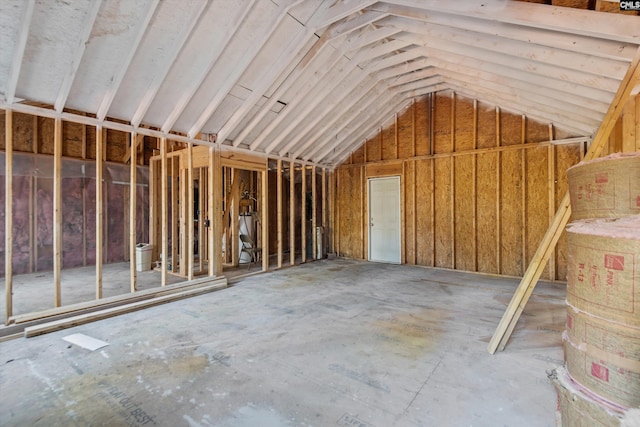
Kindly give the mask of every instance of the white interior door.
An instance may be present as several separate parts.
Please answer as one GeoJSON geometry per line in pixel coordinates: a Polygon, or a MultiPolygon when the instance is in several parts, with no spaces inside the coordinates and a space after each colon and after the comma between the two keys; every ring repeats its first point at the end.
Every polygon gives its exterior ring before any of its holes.
{"type": "Polygon", "coordinates": [[[401,247],[400,230],[401,226],[400,215],[400,177],[382,178],[369,179],[369,261],[396,263],[401,263],[401,247]]]}

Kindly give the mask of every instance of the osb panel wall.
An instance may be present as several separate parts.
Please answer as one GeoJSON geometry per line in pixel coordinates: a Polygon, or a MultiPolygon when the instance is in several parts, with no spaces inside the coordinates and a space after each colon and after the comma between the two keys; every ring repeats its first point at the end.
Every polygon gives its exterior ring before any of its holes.
{"type": "MultiPolygon", "coordinates": [[[[521,276],[531,260],[567,188],[566,169],[579,162],[586,148],[582,143],[552,145],[547,141],[575,137],[548,124],[535,122],[523,116],[448,92],[442,92],[415,101],[407,110],[399,113],[391,126],[383,130],[352,153],[345,163],[336,170],[334,248],[340,256],[366,259],[366,186],[365,171],[378,171],[380,175],[400,175],[403,183],[403,263],[516,276],[521,276]]],[[[640,96],[627,105],[611,137],[607,152],[640,150],[640,96]]],[[[566,281],[566,239],[563,235],[542,276],[546,279],[566,281]]]]}
{"type": "Polygon", "coordinates": [[[338,196],[336,200],[335,227],[337,234],[334,240],[336,249],[339,254],[346,257],[363,259],[365,256],[363,249],[364,245],[363,227],[364,211],[364,190],[363,186],[364,166],[339,168],[336,173],[336,188],[338,192],[338,196]]]}

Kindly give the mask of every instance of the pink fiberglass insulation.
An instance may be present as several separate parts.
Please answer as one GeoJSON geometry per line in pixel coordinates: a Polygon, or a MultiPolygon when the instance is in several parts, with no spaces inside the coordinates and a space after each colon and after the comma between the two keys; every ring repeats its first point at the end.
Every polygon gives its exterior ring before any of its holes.
{"type": "Polygon", "coordinates": [[[13,263],[13,274],[23,274],[29,272],[30,248],[30,222],[29,199],[31,177],[25,176],[13,176],[13,201],[12,205],[13,219],[13,263]]]}
{"type": "Polygon", "coordinates": [[[96,184],[96,180],[92,178],[85,178],[84,181],[85,203],[85,210],[86,222],[85,226],[86,240],[86,259],[87,265],[95,265],[96,259],[96,184]]]}
{"type": "MultiPolygon", "coordinates": [[[[13,274],[22,274],[31,271],[50,271],[53,266],[53,237],[54,223],[53,200],[53,162],[51,156],[22,153],[14,153],[13,198],[12,202],[13,224],[13,274]]],[[[69,268],[95,264],[96,244],[96,199],[95,162],[64,158],[62,162],[62,267],[69,268]]],[[[128,250],[129,236],[126,232],[129,225],[129,165],[108,163],[104,165],[103,200],[104,263],[128,261],[124,256],[128,250]]],[[[140,165],[137,172],[136,207],[136,237],[138,243],[149,241],[148,221],[149,205],[148,168],[140,165]]],[[[4,276],[6,269],[4,260],[5,228],[4,206],[5,202],[5,178],[2,174],[3,168],[0,172],[0,277],[4,276]]],[[[0,152],[0,162],[4,159],[0,152]]]]}
{"type": "Polygon", "coordinates": [[[4,277],[5,273],[5,214],[4,208],[5,204],[5,194],[4,190],[5,186],[5,177],[2,175],[0,175],[0,277],[4,277]]]}
{"type": "MultiPolygon", "coordinates": [[[[105,216],[107,224],[105,240],[107,244],[107,253],[106,262],[109,263],[125,261],[125,238],[124,234],[125,214],[125,193],[129,191],[128,186],[111,183],[107,183],[106,188],[106,209],[105,216]]],[[[128,236],[126,236],[126,242],[128,242],[128,236]]]]}
{"type": "Polygon", "coordinates": [[[573,222],[567,226],[567,230],[574,233],[585,234],[596,236],[626,239],[640,240],[640,215],[631,215],[626,217],[610,219],[603,218],[578,221],[573,222]]]}
{"type": "Polygon", "coordinates": [[[39,178],[37,184],[37,223],[36,227],[37,231],[36,239],[37,251],[37,271],[43,271],[51,270],[53,267],[53,227],[54,223],[53,202],[53,179],[47,178],[39,178]]]}
{"type": "Polygon", "coordinates": [[[83,178],[66,178],[62,180],[62,238],[63,268],[70,268],[84,266],[83,243],[83,178]]]}

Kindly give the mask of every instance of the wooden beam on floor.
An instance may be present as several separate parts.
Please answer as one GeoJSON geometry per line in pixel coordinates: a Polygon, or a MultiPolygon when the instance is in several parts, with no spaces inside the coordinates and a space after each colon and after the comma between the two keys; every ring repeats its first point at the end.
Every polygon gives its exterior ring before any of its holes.
{"type": "Polygon", "coordinates": [[[13,199],[13,110],[6,110],[5,117],[5,214],[5,285],[6,307],[6,321],[13,315],[13,272],[12,268],[13,248],[13,217],[12,213],[13,199]]]}
{"type": "Polygon", "coordinates": [[[131,312],[145,308],[185,298],[204,294],[210,292],[226,288],[227,284],[226,279],[218,279],[210,284],[200,287],[191,288],[186,290],[126,304],[68,318],[28,327],[24,329],[24,336],[27,338],[72,327],[91,322],[131,312]]]}
{"type": "MultiPolygon", "coordinates": [[[[571,209],[568,191],[564,197],[549,228],[542,240],[492,338],[488,347],[489,353],[494,354],[496,350],[502,351],[505,347],[534,288],[541,275],[550,256],[571,215],[571,209]]],[[[583,160],[587,161],[599,157],[631,93],[635,86],[640,80],[640,47],[635,56],[601,124],[583,160]]]]}

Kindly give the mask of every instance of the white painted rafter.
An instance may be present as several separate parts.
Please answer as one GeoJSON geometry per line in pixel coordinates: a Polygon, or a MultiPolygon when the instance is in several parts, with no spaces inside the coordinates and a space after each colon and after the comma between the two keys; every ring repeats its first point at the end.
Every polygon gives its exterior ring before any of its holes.
{"type": "Polygon", "coordinates": [[[206,123],[240,79],[251,63],[265,45],[292,8],[299,4],[304,0],[297,0],[284,10],[276,10],[274,14],[269,18],[264,17],[263,19],[270,19],[269,26],[270,28],[266,35],[258,42],[254,44],[249,48],[245,50],[243,56],[234,65],[234,67],[229,69],[222,88],[220,88],[189,130],[188,136],[193,138],[200,132],[206,123]]]}
{"type": "Polygon", "coordinates": [[[345,1],[332,6],[329,8],[324,10],[322,14],[318,14],[313,17],[308,24],[311,27],[320,29],[328,26],[364,9],[369,6],[375,3],[375,0],[352,0],[348,1],[345,1]]]}
{"type": "Polygon", "coordinates": [[[345,92],[343,97],[328,105],[328,111],[323,114],[317,114],[303,129],[298,129],[296,134],[283,149],[279,155],[283,155],[295,148],[292,157],[297,158],[304,154],[313,145],[317,143],[317,135],[324,132],[335,123],[338,117],[345,115],[350,111],[357,108],[358,104],[365,95],[373,91],[375,95],[382,90],[375,79],[370,78],[362,81],[360,85],[350,92],[345,92]],[[316,131],[316,135],[311,136],[310,134],[313,129],[321,123],[325,124],[320,129],[316,131]]]}
{"type": "Polygon", "coordinates": [[[551,77],[585,86],[597,88],[615,93],[620,81],[615,79],[588,72],[574,70],[551,64],[538,62],[517,57],[508,54],[479,47],[470,47],[464,44],[435,37],[426,38],[410,33],[404,33],[394,36],[396,38],[422,46],[465,57],[488,62],[498,65],[526,71],[536,75],[551,77]]]}
{"type": "Polygon", "coordinates": [[[170,132],[178,119],[183,112],[218,60],[226,47],[239,29],[247,16],[251,11],[257,0],[251,0],[245,6],[241,13],[235,19],[235,21],[230,23],[230,29],[226,34],[221,44],[223,47],[217,51],[217,53],[210,56],[207,66],[197,75],[190,87],[184,89],[180,98],[176,103],[175,106],[169,114],[161,128],[163,132],[170,132]]]}
{"type": "MultiPolygon", "coordinates": [[[[367,120],[371,125],[362,125],[347,138],[344,139],[347,141],[358,141],[365,140],[379,129],[380,125],[390,118],[392,118],[394,113],[401,110],[412,102],[412,99],[401,98],[392,98],[392,100],[388,101],[380,112],[367,120]],[[399,99],[396,101],[393,99],[399,99]]],[[[343,143],[339,149],[335,149],[328,161],[334,164],[337,164],[343,162],[345,157],[348,157],[349,151],[357,148],[352,144],[345,144],[343,143]],[[344,155],[345,151],[348,155],[344,155]]]]}
{"type": "Polygon", "coordinates": [[[427,44],[432,39],[445,40],[463,45],[471,49],[480,49],[509,55],[530,62],[532,67],[541,63],[585,73],[585,70],[594,70],[589,73],[620,80],[621,80],[630,62],[626,60],[615,60],[566,50],[552,49],[527,42],[485,34],[476,33],[463,28],[452,28],[427,22],[420,22],[405,18],[391,17],[386,19],[379,25],[414,34],[416,40],[427,44]]]}
{"type": "Polygon", "coordinates": [[[14,102],[16,90],[18,83],[30,27],[35,6],[35,0],[27,0],[23,6],[20,29],[19,30],[7,81],[5,96],[6,101],[10,104],[14,102]]]}
{"type": "MultiPolygon", "coordinates": [[[[296,108],[297,112],[296,116],[288,119],[287,127],[270,140],[270,142],[265,151],[268,153],[272,152],[298,125],[301,121],[322,103],[332,87],[339,86],[342,82],[342,78],[347,77],[354,69],[356,77],[360,73],[360,79],[352,79],[353,81],[349,86],[357,85],[358,81],[362,80],[362,72],[357,67],[361,60],[367,61],[376,56],[382,56],[394,51],[399,48],[405,47],[403,43],[395,44],[393,42],[379,45],[374,48],[364,49],[360,50],[342,70],[338,70],[339,74],[334,77],[329,75],[325,76],[323,85],[316,85],[309,93],[300,93],[296,102],[306,100],[306,104],[296,108]]],[[[275,127],[281,121],[284,116],[281,116],[271,124],[275,127]]],[[[262,133],[266,137],[267,133],[266,131],[262,133]]],[[[256,140],[255,144],[259,144],[257,143],[262,140],[256,140]]]]}
{"type": "MultiPolygon", "coordinates": [[[[391,104],[390,108],[388,108],[376,118],[376,123],[383,123],[388,120],[392,119],[395,112],[400,111],[408,107],[413,101],[410,99],[404,99],[395,104],[391,104]]],[[[345,144],[340,150],[336,150],[330,161],[333,165],[338,165],[347,160],[351,153],[357,146],[352,145],[350,146],[345,144]]],[[[366,142],[367,139],[374,135],[377,129],[374,127],[366,129],[357,135],[353,137],[356,140],[363,140],[366,142]]]]}
{"type": "Polygon", "coordinates": [[[595,13],[589,10],[536,4],[527,2],[495,0],[466,0],[462,2],[444,2],[437,0],[389,0],[385,3],[411,7],[422,10],[426,13],[431,12],[439,12],[462,17],[481,19],[496,23],[514,24],[527,27],[532,30],[541,29],[581,35],[598,39],[612,40],[635,44],[640,44],[640,34],[638,30],[637,17],[604,13],[595,13]]]}
{"type": "Polygon", "coordinates": [[[163,64],[155,68],[154,72],[154,76],[136,110],[130,122],[136,127],[140,125],[154,100],[161,86],[179,55],[181,50],[191,35],[196,26],[197,26],[204,11],[209,3],[203,0],[198,7],[193,9],[193,14],[187,25],[183,27],[181,33],[176,39],[175,43],[168,49],[168,52],[163,64]]]}
{"type": "Polygon", "coordinates": [[[610,59],[629,62],[633,59],[636,45],[631,43],[593,37],[572,33],[562,32],[539,28],[532,28],[528,26],[509,23],[498,25],[492,19],[469,17],[461,19],[456,15],[430,10],[426,13],[423,9],[380,2],[368,8],[368,10],[390,15],[402,17],[457,29],[463,29],[477,33],[481,36],[489,35],[546,47],[551,51],[568,51],[610,59]]]}
{"type": "Polygon", "coordinates": [[[315,157],[319,158],[323,158],[338,145],[344,143],[352,144],[360,139],[349,137],[355,130],[367,125],[375,127],[379,126],[378,122],[374,120],[365,124],[362,120],[366,118],[371,119],[382,109],[384,109],[393,98],[402,99],[400,95],[389,90],[384,83],[378,82],[375,89],[361,97],[358,101],[358,107],[349,113],[334,120],[332,126],[327,127],[313,139],[317,142],[308,152],[302,154],[300,158],[307,159],[315,157]],[[344,130],[350,127],[354,128],[350,130],[344,130]]]}
{"type": "Polygon", "coordinates": [[[67,72],[62,79],[62,83],[57,95],[54,105],[55,111],[60,112],[64,109],[79,67],[84,54],[86,45],[88,41],[103,0],[92,0],[85,16],[83,26],[79,34],[77,46],[67,72]]]}
{"type": "Polygon", "coordinates": [[[99,120],[104,120],[119,89],[123,79],[146,32],[149,24],[159,4],[159,0],[151,0],[146,9],[144,15],[140,21],[138,31],[135,38],[129,47],[126,56],[120,59],[119,65],[116,71],[110,80],[110,83],[101,102],[96,115],[99,120]]]}

